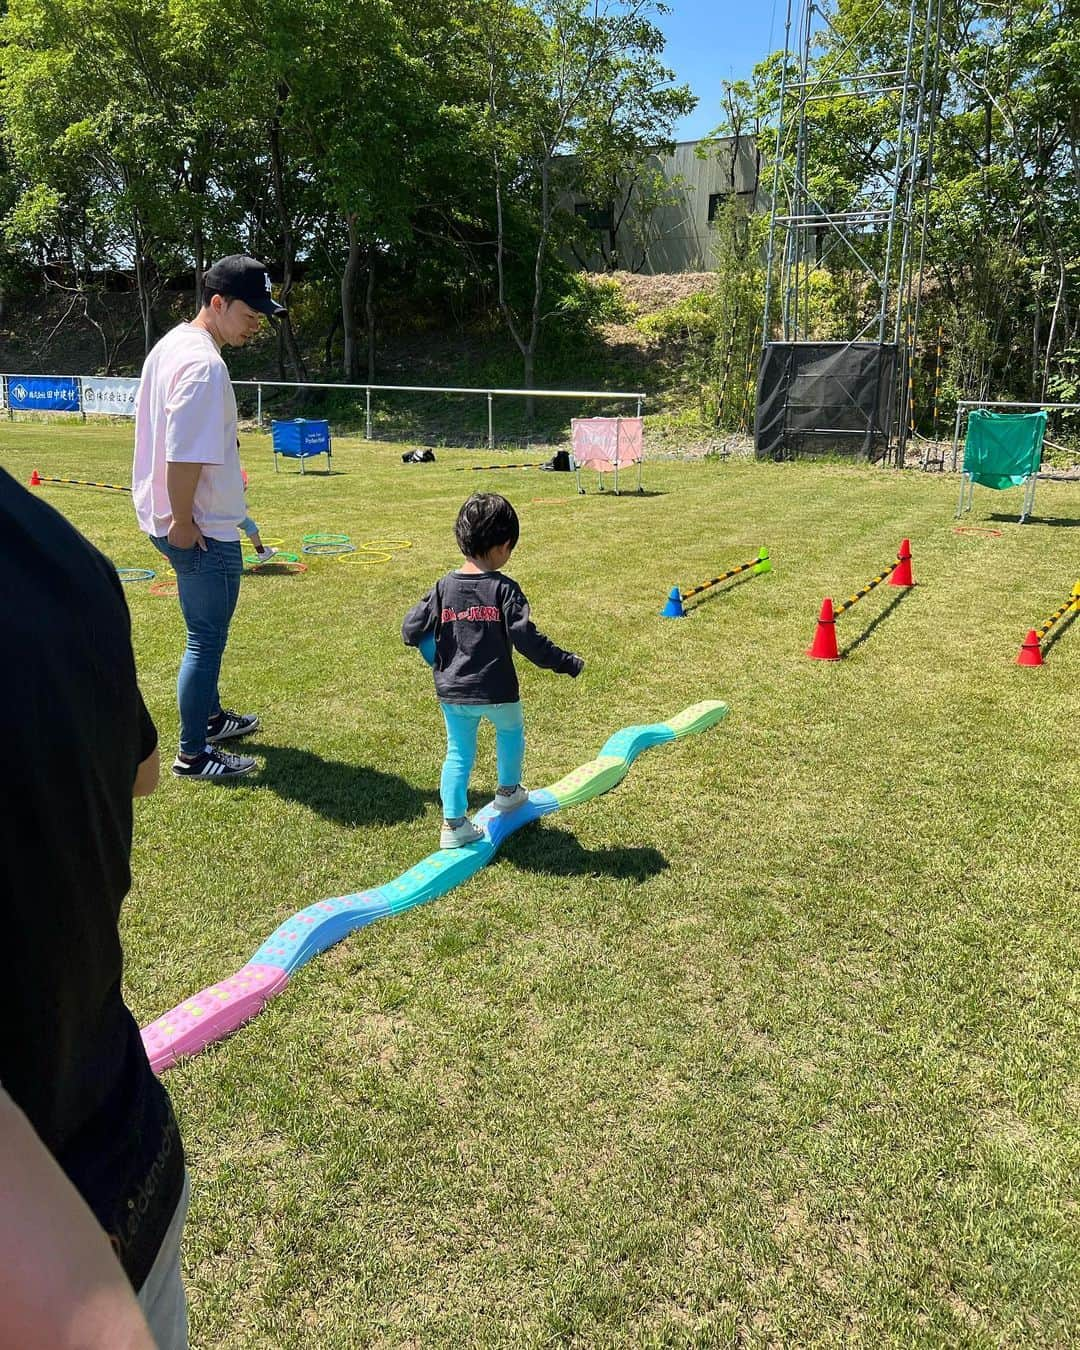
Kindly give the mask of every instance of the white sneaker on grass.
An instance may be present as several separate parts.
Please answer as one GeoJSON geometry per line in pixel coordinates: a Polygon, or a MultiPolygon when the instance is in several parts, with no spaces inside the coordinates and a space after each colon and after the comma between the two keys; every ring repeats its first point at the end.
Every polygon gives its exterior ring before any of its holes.
{"type": "Polygon", "coordinates": [[[273,547],[265,547],[260,550],[256,550],[256,555],[260,564],[268,562],[271,558],[277,554],[278,550],[273,547]]]}
{"type": "Polygon", "coordinates": [[[484,838],[484,832],[465,817],[456,824],[445,820],[440,831],[440,849],[453,849],[465,846],[479,841],[484,838]]]}
{"type": "Polygon", "coordinates": [[[529,791],[524,785],[520,783],[509,792],[500,787],[497,791],[493,801],[494,808],[500,812],[510,812],[525,804],[529,799],[529,791]]]}

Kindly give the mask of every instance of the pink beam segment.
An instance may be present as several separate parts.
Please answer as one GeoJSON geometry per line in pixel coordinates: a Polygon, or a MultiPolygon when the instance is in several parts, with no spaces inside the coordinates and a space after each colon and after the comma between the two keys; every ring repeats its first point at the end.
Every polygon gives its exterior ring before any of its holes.
{"type": "Polygon", "coordinates": [[[247,964],[231,976],[204,989],[144,1028],[142,1038],[152,1068],[159,1073],[171,1067],[182,1057],[196,1054],[209,1044],[229,1034],[258,1014],[268,1001],[282,991],[289,982],[289,975],[279,967],[259,964],[247,964]]]}

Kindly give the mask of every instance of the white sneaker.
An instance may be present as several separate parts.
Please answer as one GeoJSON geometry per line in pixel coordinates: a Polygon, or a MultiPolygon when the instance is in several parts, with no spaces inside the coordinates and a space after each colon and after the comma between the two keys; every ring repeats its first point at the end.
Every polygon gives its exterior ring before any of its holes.
{"type": "Polygon", "coordinates": [[[494,808],[500,812],[510,812],[525,804],[529,799],[529,791],[524,785],[519,783],[511,793],[504,793],[501,788],[496,792],[493,802],[494,808]]]}
{"type": "Polygon", "coordinates": [[[265,547],[260,550],[256,550],[256,555],[258,559],[259,563],[266,563],[279,551],[275,548],[271,547],[265,547]]]}
{"type": "Polygon", "coordinates": [[[454,826],[444,823],[440,831],[440,849],[453,849],[465,846],[479,841],[484,838],[484,833],[466,817],[459,825],[454,826]]]}

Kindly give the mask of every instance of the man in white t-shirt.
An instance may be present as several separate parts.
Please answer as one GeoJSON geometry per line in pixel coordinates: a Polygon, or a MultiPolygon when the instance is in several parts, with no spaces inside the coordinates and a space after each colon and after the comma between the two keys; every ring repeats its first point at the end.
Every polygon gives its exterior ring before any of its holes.
{"type": "Polygon", "coordinates": [[[204,275],[203,305],[195,319],[176,326],[158,342],[145,360],[136,406],[132,494],[139,525],[174,568],[188,638],[176,685],[180,716],[180,746],[171,770],[179,777],[219,781],[250,773],[256,761],[218,749],[220,742],[255,731],[259,717],[222,708],[218,692],[218,676],[243,569],[238,525],[247,515],[238,449],[236,401],[221,348],[242,345],[257,331],[263,318],[285,312],[272,298],[270,278],[263,264],[245,255],[231,255],[215,263],[204,275]]]}

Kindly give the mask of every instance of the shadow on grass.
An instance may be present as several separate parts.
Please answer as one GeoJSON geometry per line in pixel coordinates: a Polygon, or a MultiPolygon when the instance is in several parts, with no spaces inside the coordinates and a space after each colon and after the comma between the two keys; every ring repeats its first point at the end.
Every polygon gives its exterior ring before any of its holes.
{"type": "Polygon", "coordinates": [[[524,831],[509,838],[500,851],[501,857],[519,870],[559,876],[592,876],[605,875],[642,882],[669,868],[668,860],[656,848],[615,846],[598,849],[585,848],[570,830],[548,825],[541,831],[524,831]]]}
{"type": "Polygon", "coordinates": [[[750,571],[722,584],[723,589],[718,588],[702,594],[699,598],[695,597],[684,610],[687,618],[695,612],[708,604],[729,594],[739,587],[755,579],[755,574],[750,571]]]}
{"type": "MultiPolygon", "coordinates": [[[[264,763],[256,784],[272,791],[285,800],[296,801],[325,818],[347,826],[389,824],[417,819],[440,797],[436,788],[419,790],[403,778],[371,768],[330,760],[303,749],[260,743],[249,748],[264,763]]],[[[642,882],[668,868],[667,858],[652,847],[585,848],[570,830],[550,826],[541,831],[527,829],[507,839],[499,855],[519,870],[559,876],[606,875],[642,882]]],[[[470,814],[491,800],[491,793],[469,792],[470,814]]],[[[429,841],[434,851],[438,834],[429,841]]]]}
{"type": "Polygon", "coordinates": [[[1042,653],[1044,658],[1064,636],[1077,620],[1080,615],[1080,611],[1072,610],[1056,624],[1048,637],[1042,645],[1042,653]]]}
{"type": "Polygon", "coordinates": [[[844,659],[869,639],[875,631],[911,593],[911,589],[904,589],[895,595],[888,605],[881,611],[863,631],[845,647],[839,651],[839,656],[844,659]]]}
{"type": "Polygon", "coordinates": [[[628,489],[623,488],[616,492],[611,487],[600,490],[588,490],[580,491],[575,495],[599,498],[648,498],[661,497],[669,494],[664,491],[632,488],[628,489]]]}
{"type": "MultiPolygon", "coordinates": [[[[299,565],[287,562],[281,563],[272,562],[255,565],[245,565],[243,575],[245,579],[291,578],[296,579],[302,577],[306,574],[295,569],[299,565]]],[[[307,568],[306,562],[303,566],[307,568]]]]}
{"type": "MultiPolygon", "coordinates": [[[[1053,527],[1080,527],[1080,518],[1074,517],[1058,517],[1042,516],[1032,514],[1027,519],[1024,525],[1041,525],[1053,527]]],[[[988,515],[987,519],[1015,524],[1018,524],[1018,513],[995,512],[988,515]]]]}
{"type": "Polygon", "coordinates": [[[256,781],[286,800],[296,801],[328,819],[344,825],[390,824],[420,818],[429,803],[437,798],[437,792],[419,790],[399,776],[361,765],[353,765],[326,759],[309,751],[259,742],[250,746],[250,752],[264,760],[264,766],[256,781]]]}

